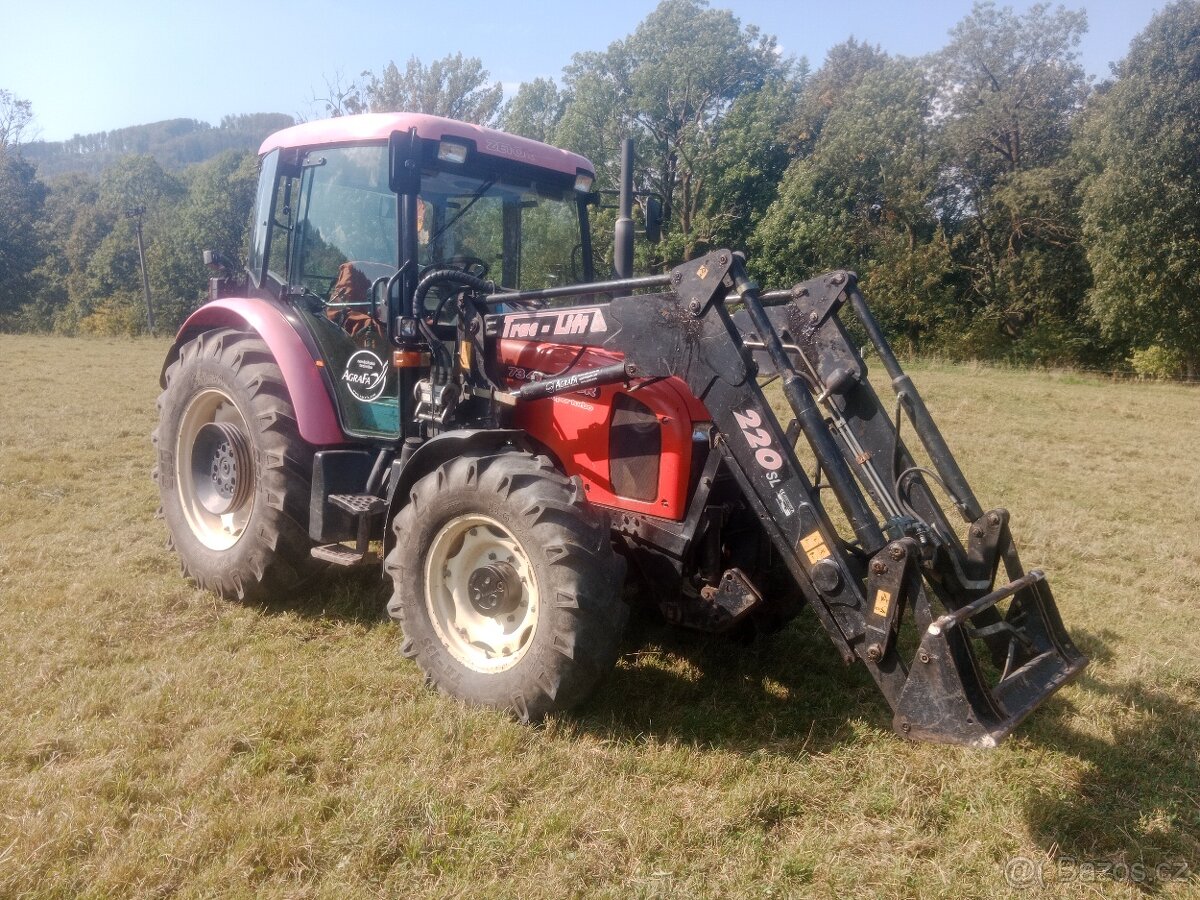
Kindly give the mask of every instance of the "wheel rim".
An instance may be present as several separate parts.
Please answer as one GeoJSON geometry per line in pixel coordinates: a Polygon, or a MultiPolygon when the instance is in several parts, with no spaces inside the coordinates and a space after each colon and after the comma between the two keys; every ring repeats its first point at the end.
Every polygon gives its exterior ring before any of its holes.
{"type": "Polygon", "coordinates": [[[527,553],[510,531],[494,519],[476,513],[455,518],[446,523],[436,534],[425,562],[425,598],[428,615],[441,642],[457,661],[476,672],[496,673],[513,667],[529,649],[539,617],[539,591],[527,553]]]}
{"type": "Polygon", "coordinates": [[[183,414],[177,439],[176,480],[183,513],[194,536],[207,548],[219,551],[228,549],[237,543],[247,527],[253,507],[255,481],[254,460],[245,419],[227,394],[217,389],[209,389],[194,395],[183,414]]]}

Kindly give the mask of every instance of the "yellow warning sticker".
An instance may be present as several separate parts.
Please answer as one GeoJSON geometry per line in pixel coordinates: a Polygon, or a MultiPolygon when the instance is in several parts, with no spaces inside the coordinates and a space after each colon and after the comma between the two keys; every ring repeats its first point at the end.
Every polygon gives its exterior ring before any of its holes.
{"type": "Polygon", "coordinates": [[[819,531],[815,531],[803,538],[800,543],[801,548],[806,554],[810,564],[814,564],[830,556],[830,552],[824,540],[819,531]]]}
{"type": "Polygon", "coordinates": [[[877,591],[874,603],[873,611],[876,616],[882,617],[886,617],[892,597],[890,592],[881,589],[877,591]]]}

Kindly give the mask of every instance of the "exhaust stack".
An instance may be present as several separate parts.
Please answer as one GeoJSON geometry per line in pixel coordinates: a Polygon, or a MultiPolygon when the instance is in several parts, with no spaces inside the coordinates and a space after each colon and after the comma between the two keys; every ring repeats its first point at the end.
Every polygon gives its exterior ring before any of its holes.
{"type": "Polygon", "coordinates": [[[614,231],[614,274],[619,280],[633,277],[633,257],[635,232],[632,214],[634,146],[632,138],[626,138],[622,142],[619,206],[618,216],[614,231]]]}

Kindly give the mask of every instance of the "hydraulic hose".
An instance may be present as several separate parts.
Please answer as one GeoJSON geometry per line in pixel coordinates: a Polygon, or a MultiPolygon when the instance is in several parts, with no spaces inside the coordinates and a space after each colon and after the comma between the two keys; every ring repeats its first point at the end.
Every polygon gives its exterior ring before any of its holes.
{"type": "MultiPolygon", "coordinates": [[[[421,278],[414,293],[413,306],[418,328],[429,344],[443,370],[448,373],[453,366],[453,360],[449,352],[433,332],[432,327],[425,320],[425,299],[429,291],[435,286],[442,284],[456,284],[484,294],[494,293],[497,287],[493,281],[483,279],[456,268],[442,268],[430,271],[421,278]]],[[[435,313],[435,323],[442,307],[435,313]]]]}
{"type": "Polygon", "coordinates": [[[494,281],[483,279],[456,268],[442,268],[430,271],[421,278],[415,291],[413,304],[415,312],[418,318],[422,318],[421,314],[425,311],[424,300],[428,293],[434,286],[444,283],[455,283],[484,294],[492,294],[496,292],[497,287],[494,281]]]}

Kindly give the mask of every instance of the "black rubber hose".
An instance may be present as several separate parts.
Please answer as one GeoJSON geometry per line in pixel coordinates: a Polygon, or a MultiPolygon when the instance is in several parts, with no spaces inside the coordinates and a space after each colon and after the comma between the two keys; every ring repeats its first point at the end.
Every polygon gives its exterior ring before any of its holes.
{"type": "Polygon", "coordinates": [[[472,275],[460,269],[452,268],[442,268],[428,272],[421,278],[415,291],[413,305],[418,317],[422,318],[425,311],[424,300],[430,290],[436,285],[443,283],[455,283],[485,294],[491,294],[496,292],[496,285],[494,281],[483,279],[472,275]]]}
{"type": "MultiPolygon", "coordinates": [[[[428,272],[420,279],[413,298],[413,307],[419,330],[426,339],[442,366],[448,370],[454,365],[450,354],[425,321],[425,298],[430,290],[436,285],[444,283],[454,283],[487,294],[494,293],[497,287],[493,281],[482,279],[456,268],[442,268],[428,272]]],[[[440,314],[440,305],[435,317],[440,314]]]]}

